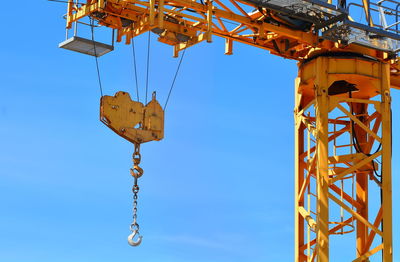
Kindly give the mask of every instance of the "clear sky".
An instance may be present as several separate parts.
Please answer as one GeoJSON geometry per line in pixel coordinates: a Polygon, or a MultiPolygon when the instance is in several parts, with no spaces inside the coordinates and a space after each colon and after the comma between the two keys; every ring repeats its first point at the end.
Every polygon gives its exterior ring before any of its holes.
{"type": "MultiPolygon", "coordinates": [[[[56,48],[58,43],[64,40],[64,5],[42,1],[27,1],[15,12],[3,12],[0,75],[0,204],[0,262],[101,262],[105,261],[176,262],[230,262],[293,261],[293,179],[294,175],[293,158],[293,85],[297,70],[295,62],[274,56],[263,50],[235,43],[233,56],[224,55],[223,40],[215,38],[212,44],[203,43],[187,50],[166,114],[164,141],[147,143],[142,146],[142,165],[146,174],[140,179],[139,208],[139,221],[144,238],[141,247],[131,248],[126,241],[132,214],[132,179],[130,175],[132,145],[115,134],[99,121],[99,95],[94,58],[56,48]]],[[[131,50],[129,46],[117,43],[115,51],[99,59],[105,93],[111,95],[120,90],[134,92],[131,50]]],[[[178,60],[172,58],[172,48],[157,42],[153,34],[152,39],[149,88],[157,91],[159,100],[164,103],[178,60]]],[[[395,261],[400,262],[400,164],[399,135],[400,97],[397,91],[393,94],[394,137],[393,177],[395,261]]],[[[146,36],[136,38],[141,96],[143,100],[146,58],[146,36]]],[[[332,257],[338,262],[348,250],[332,250],[332,257]]],[[[341,248],[354,242],[341,242],[341,248]]]]}

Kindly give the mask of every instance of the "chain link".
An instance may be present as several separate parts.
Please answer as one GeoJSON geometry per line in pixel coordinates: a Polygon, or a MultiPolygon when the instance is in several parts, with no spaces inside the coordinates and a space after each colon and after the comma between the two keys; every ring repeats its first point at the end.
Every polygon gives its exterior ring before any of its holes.
{"type": "Polygon", "coordinates": [[[139,187],[137,184],[137,178],[135,178],[135,182],[132,188],[133,196],[133,221],[131,225],[131,231],[135,230],[135,229],[139,230],[139,225],[137,222],[137,203],[138,197],[139,187]]]}
{"type": "Polygon", "coordinates": [[[138,195],[139,191],[138,180],[143,174],[143,169],[139,167],[139,166],[141,159],[140,148],[140,144],[135,144],[135,147],[134,152],[132,156],[133,164],[133,168],[130,169],[130,173],[134,178],[134,184],[132,188],[133,196],[133,221],[130,226],[130,231],[131,229],[132,233],[128,238],[128,241],[130,245],[135,246],[139,245],[141,243],[142,237],[139,232],[139,225],[137,222],[137,215],[138,195]],[[132,239],[137,235],[138,235],[138,239],[136,242],[132,239]]]}
{"type": "Polygon", "coordinates": [[[133,164],[133,168],[130,169],[130,172],[133,177],[137,179],[141,177],[143,174],[143,170],[139,165],[141,161],[140,146],[140,144],[135,144],[135,147],[134,152],[132,156],[133,164]]]}

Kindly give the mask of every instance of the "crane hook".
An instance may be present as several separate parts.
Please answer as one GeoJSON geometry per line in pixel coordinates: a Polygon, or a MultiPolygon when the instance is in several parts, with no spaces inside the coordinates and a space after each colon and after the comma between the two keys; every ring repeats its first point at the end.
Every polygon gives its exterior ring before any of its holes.
{"type": "Polygon", "coordinates": [[[140,233],[138,231],[136,228],[136,230],[132,230],[134,231],[128,236],[128,241],[129,245],[134,246],[139,246],[141,244],[142,240],[143,237],[140,234],[137,239],[138,240],[134,240],[135,236],[140,233]]]}

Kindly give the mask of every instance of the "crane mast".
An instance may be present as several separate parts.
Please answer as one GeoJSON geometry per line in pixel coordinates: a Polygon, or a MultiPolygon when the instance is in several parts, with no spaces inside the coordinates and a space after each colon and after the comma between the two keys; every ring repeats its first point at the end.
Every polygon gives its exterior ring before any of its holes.
{"type": "MultiPolygon", "coordinates": [[[[377,2],[366,0],[355,1],[281,0],[87,0],[84,4],[74,0],[69,0],[66,18],[68,30],[88,17],[116,33],[116,41],[130,44],[132,39],[150,30],[159,36],[158,41],[172,46],[173,56],[179,56],[179,52],[203,41],[212,42],[213,35],[225,38],[225,54],[233,54],[234,41],[264,49],[275,55],[298,61],[298,75],[295,81],[295,262],[330,261],[330,254],[334,248],[332,238],[348,238],[355,235],[354,254],[345,261],[369,261],[369,257],[376,256],[386,262],[393,262],[392,225],[392,172],[391,168],[392,148],[391,88],[400,89],[400,73],[397,55],[400,48],[399,13],[400,2],[392,0],[381,0],[377,2]],[[363,14],[363,21],[355,21],[354,17],[363,14]]],[[[77,37],[62,43],[60,47],[92,55],[99,56],[112,50],[110,46],[97,43],[99,52],[93,52],[91,47],[83,48],[87,42],[77,37]]]]}

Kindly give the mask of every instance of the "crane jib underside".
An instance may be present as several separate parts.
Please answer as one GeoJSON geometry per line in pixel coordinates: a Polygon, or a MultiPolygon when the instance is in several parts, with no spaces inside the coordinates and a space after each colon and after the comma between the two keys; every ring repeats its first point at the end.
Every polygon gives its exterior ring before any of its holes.
{"type": "MultiPolygon", "coordinates": [[[[180,22],[185,22],[184,27],[197,31],[197,37],[201,31],[210,29],[225,36],[241,38],[237,30],[228,30],[222,19],[227,19],[231,22],[243,23],[241,32],[249,30],[253,32],[253,42],[257,45],[268,45],[257,40],[262,39],[264,33],[277,34],[288,37],[297,35],[293,33],[286,35],[278,30],[274,32],[273,28],[265,28],[266,33],[260,27],[263,23],[311,33],[320,37],[345,44],[355,43],[391,53],[399,52],[399,15],[398,5],[394,7],[385,6],[381,4],[394,1],[380,1],[378,5],[371,3],[366,16],[366,23],[356,22],[349,13],[350,8],[363,7],[356,3],[350,3],[347,7],[343,5],[343,0],[339,0],[338,6],[317,0],[251,0],[229,1],[237,10],[232,8],[218,0],[205,2],[187,1],[157,1],[157,6],[155,1],[146,2],[131,0],[114,0],[100,1],[89,1],[85,4],[70,4],[67,18],[69,28],[71,23],[89,15],[105,25],[123,31],[119,33],[126,36],[129,31],[128,27],[141,28],[136,22],[143,22],[140,16],[149,18],[150,29],[163,27],[164,21],[182,25],[180,22]],[[378,16],[379,22],[373,21],[373,17],[378,16]],[[245,9],[249,8],[257,9],[250,11],[245,9]],[[357,30],[362,32],[363,38],[357,30]],[[211,28],[207,21],[210,20],[211,28]],[[213,23],[218,22],[219,26],[213,23]],[[154,9],[149,8],[154,5],[154,9]]],[[[317,43],[305,41],[309,45],[317,47],[317,43]]],[[[279,48],[273,47],[274,51],[280,52],[279,48]]]]}
{"type": "Polygon", "coordinates": [[[312,53],[331,51],[344,51],[360,53],[386,61],[390,61],[392,67],[393,87],[400,88],[399,67],[395,59],[400,47],[399,23],[399,7],[396,1],[381,1],[377,4],[371,2],[367,11],[363,5],[355,2],[348,3],[347,7],[341,5],[343,0],[334,5],[327,2],[316,0],[221,0],[208,1],[174,0],[170,1],[160,0],[141,1],[137,0],[89,0],[85,3],[77,3],[70,0],[66,17],[67,21],[67,28],[72,28],[74,23],[82,23],[83,19],[89,17],[97,20],[98,24],[116,30],[116,39],[118,43],[125,39],[125,43],[129,44],[131,39],[150,30],[154,33],[159,35],[159,41],[173,46],[174,56],[178,55],[179,51],[203,41],[212,42],[212,34],[226,39],[225,54],[232,54],[234,41],[265,49],[278,56],[301,61],[309,58],[312,53]],[[352,16],[364,16],[362,20],[356,21],[352,16]]]}

